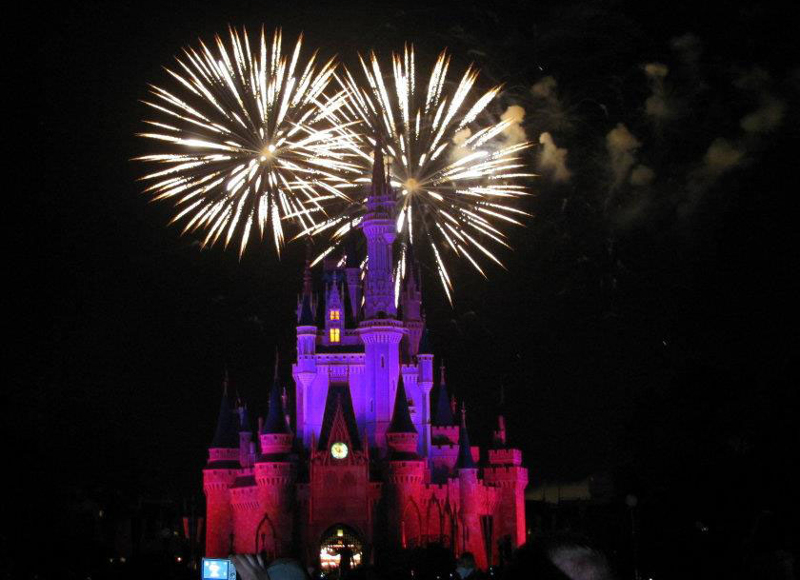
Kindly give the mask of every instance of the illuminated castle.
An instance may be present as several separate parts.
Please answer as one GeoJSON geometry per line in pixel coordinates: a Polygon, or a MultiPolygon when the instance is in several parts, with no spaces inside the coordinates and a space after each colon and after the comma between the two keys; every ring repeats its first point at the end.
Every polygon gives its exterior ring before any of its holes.
{"type": "Polygon", "coordinates": [[[268,415],[254,431],[243,404],[232,404],[225,388],[216,431],[203,474],[207,508],[206,556],[219,557],[234,553],[265,552],[272,557],[292,555],[324,569],[337,564],[343,553],[356,565],[387,551],[439,542],[457,553],[471,551],[482,568],[498,563],[500,547],[516,547],[525,541],[524,489],[529,478],[519,450],[507,447],[504,420],[499,416],[492,447],[483,454],[469,443],[465,411],[448,398],[443,365],[434,406],[430,403],[434,380],[434,358],[427,344],[418,265],[411,250],[396,306],[393,261],[395,193],[388,183],[381,154],[376,155],[362,230],[367,242],[366,266],[350,244],[341,257],[325,259],[322,292],[317,296],[308,263],[297,310],[297,359],[291,370],[295,381],[295,428],[291,427],[285,389],[275,380],[270,393],[268,415]]]}

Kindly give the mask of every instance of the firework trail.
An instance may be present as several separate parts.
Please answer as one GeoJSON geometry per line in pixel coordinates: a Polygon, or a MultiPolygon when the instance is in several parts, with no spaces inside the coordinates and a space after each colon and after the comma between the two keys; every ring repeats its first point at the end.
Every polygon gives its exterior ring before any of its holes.
{"type": "Polygon", "coordinates": [[[158,141],[163,149],[157,153],[136,158],[160,167],[142,178],[149,183],[145,190],[157,199],[174,199],[177,213],[172,221],[186,219],[184,231],[206,230],[203,246],[213,245],[223,236],[225,247],[237,237],[241,256],[254,230],[262,237],[270,230],[278,253],[284,240],[283,220],[296,221],[302,230],[315,227],[319,218],[326,220],[325,205],[332,200],[349,200],[342,191],[359,169],[348,160],[353,148],[347,125],[334,124],[334,115],[345,102],[343,90],[332,95],[327,90],[337,67],[332,59],[318,66],[316,52],[301,65],[302,34],[290,55],[282,52],[282,32],[277,29],[269,43],[263,30],[252,47],[247,31],[230,28],[228,45],[216,35],[216,53],[200,40],[198,48],[185,47],[175,70],[167,69],[175,83],[174,90],[151,86],[152,99],[144,102],[158,113],[159,119],[144,121],[154,129],[139,136],[158,141]]]}
{"type": "MultiPolygon", "coordinates": [[[[490,245],[495,244],[508,247],[506,236],[498,227],[502,224],[521,224],[520,219],[529,214],[513,206],[514,201],[528,192],[517,181],[530,176],[520,155],[531,143],[512,143],[504,133],[517,122],[513,119],[484,123],[485,110],[502,89],[498,85],[476,98],[471,93],[479,73],[470,66],[457,84],[446,83],[450,60],[445,51],[440,54],[426,83],[419,87],[416,74],[414,48],[407,46],[402,54],[392,54],[392,75],[385,78],[374,52],[368,60],[359,57],[365,82],[359,82],[348,69],[335,75],[339,85],[347,94],[347,102],[332,114],[339,120],[338,137],[354,140],[356,161],[361,164],[360,175],[355,184],[369,184],[375,137],[379,136],[389,160],[391,184],[398,191],[397,228],[403,247],[396,269],[396,289],[405,271],[405,251],[409,243],[424,240],[430,248],[444,291],[451,302],[453,285],[445,261],[447,256],[463,257],[485,277],[477,258],[485,257],[503,266],[490,245]]],[[[303,234],[331,233],[331,243],[317,260],[323,257],[339,245],[349,231],[358,225],[365,211],[363,194],[359,194],[343,212],[308,228],[303,234]]]]}

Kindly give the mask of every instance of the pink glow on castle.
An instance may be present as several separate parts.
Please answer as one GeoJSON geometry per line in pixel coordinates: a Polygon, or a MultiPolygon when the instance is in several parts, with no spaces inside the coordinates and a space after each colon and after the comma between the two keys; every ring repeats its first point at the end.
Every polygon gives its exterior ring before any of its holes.
{"type": "Polygon", "coordinates": [[[435,408],[430,404],[434,380],[434,358],[427,345],[419,268],[409,247],[406,272],[396,308],[393,259],[395,193],[387,180],[382,156],[377,153],[362,228],[367,248],[365,276],[353,242],[347,245],[343,256],[325,259],[321,294],[316,296],[311,271],[307,263],[297,311],[297,358],[291,369],[295,383],[295,429],[291,427],[285,391],[275,378],[270,394],[268,415],[254,433],[243,404],[230,402],[226,383],[216,431],[203,473],[207,508],[206,556],[223,557],[231,553],[267,552],[270,557],[297,556],[311,565],[335,565],[343,546],[353,554],[352,562],[371,561],[385,551],[440,542],[457,553],[472,551],[481,569],[499,562],[501,545],[514,548],[525,541],[524,490],[529,479],[520,451],[507,446],[503,416],[481,463],[481,451],[469,443],[465,411],[448,398],[443,364],[435,408]]]}

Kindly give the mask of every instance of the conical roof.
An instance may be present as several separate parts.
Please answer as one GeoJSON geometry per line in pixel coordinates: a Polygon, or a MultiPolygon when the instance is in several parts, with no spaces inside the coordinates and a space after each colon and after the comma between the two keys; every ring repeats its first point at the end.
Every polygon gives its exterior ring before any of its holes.
{"type": "Polygon", "coordinates": [[[271,434],[281,434],[289,432],[286,422],[282,393],[279,383],[278,376],[278,361],[276,352],[276,358],[274,378],[270,394],[268,414],[263,426],[262,433],[271,434]]]}
{"type": "Polygon", "coordinates": [[[428,329],[427,328],[423,330],[422,335],[418,349],[419,354],[430,354],[432,351],[431,343],[428,329]]]}
{"type": "Polygon", "coordinates": [[[448,427],[456,425],[453,415],[451,406],[448,397],[445,381],[444,363],[441,366],[441,375],[439,388],[438,392],[437,403],[433,420],[433,425],[439,427],[448,427]]]}
{"type": "Polygon", "coordinates": [[[459,432],[459,449],[458,458],[456,464],[456,468],[461,469],[469,469],[477,467],[472,456],[466,423],[466,412],[464,407],[462,405],[462,414],[459,432]]]}
{"type": "Polygon", "coordinates": [[[387,433],[417,433],[410,415],[406,393],[401,372],[398,381],[396,396],[392,418],[387,433]]]}
{"type": "Polygon", "coordinates": [[[238,432],[251,432],[251,425],[246,405],[242,405],[238,410],[238,432]]]}
{"type": "Polygon", "coordinates": [[[215,433],[214,437],[209,448],[238,448],[239,444],[238,437],[238,422],[235,417],[233,408],[231,406],[228,391],[228,373],[226,371],[223,383],[223,390],[215,433]]]}

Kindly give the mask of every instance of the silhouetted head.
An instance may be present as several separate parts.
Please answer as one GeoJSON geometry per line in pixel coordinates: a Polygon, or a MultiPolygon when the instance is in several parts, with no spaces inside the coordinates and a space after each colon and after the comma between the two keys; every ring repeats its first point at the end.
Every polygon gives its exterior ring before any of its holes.
{"type": "Polygon", "coordinates": [[[457,561],[457,566],[465,568],[475,569],[476,563],[474,555],[470,552],[465,552],[460,555],[457,561]]]}

